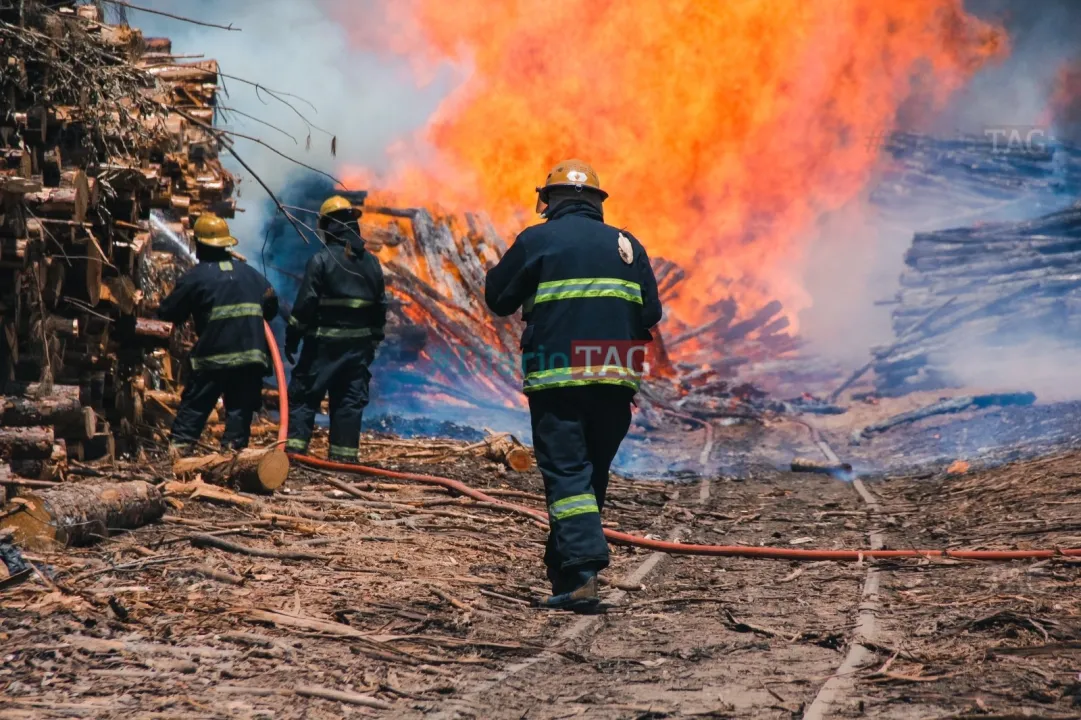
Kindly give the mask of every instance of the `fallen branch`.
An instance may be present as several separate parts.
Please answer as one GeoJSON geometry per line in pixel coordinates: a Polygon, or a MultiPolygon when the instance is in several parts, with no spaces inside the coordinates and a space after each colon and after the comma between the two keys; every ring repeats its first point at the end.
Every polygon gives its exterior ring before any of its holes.
{"type": "Polygon", "coordinates": [[[213,548],[222,550],[227,552],[255,557],[285,560],[312,560],[323,561],[327,560],[326,556],[299,551],[279,551],[256,548],[224,540],[220,538],[206,534],[198,534],[190,537],[190,541],[193,546],[199,548],[213,548]]]}
{"type": "Polygon", "coordinates": [[[361,694],[334,690],[315,686],[299,686],[294,689],[295,694],[303,697],[318,698],[371,708],[387,710],[393,707],[389,703],[361,694]]]}
{"type": "Polygon", "coordinates": [[[445,592],[435,586],[429,585],[428,588],[431,593],[458,609],[464,611],[471,611],[473,608],[469,605],[457,599],[445,592]]]}
{"type": "Polygon", "coordinates": [[[852,441],[855,445],[862,439],[867,439],[876,434],[885,432],[895,427],[915,422],[935,415],[959,413],[971,408],[980,409],[995,406],[1026,406],[1034,404],[1037,398],[1032,392],[1025,393],[1011,393],[964,396],[945,400],[911,411],[899,414],[879,423],[875,423],[853,433],[852,441]]]}

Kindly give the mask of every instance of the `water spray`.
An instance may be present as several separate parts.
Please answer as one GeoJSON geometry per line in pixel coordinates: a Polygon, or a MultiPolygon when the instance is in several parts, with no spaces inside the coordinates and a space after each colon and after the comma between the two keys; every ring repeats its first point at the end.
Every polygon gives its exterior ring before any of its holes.
{"type": "Polygon", "coordinates": [[[150,216],[150,223],[153,233],[152,237],[155,241],[162,240],[164,247],[158,248],[169,252],[182,259],[189,265],[196,265],[197,259],[186,239],[179,236],[171,229],[166,221],[163,213],[159,210],[152,210],[150,216]]]}

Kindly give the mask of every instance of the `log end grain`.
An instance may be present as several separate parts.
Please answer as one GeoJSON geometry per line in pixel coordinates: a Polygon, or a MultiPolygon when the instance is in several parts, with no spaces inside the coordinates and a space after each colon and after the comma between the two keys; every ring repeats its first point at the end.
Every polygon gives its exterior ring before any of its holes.
{"type": "Polygon", "coordinates": [[[55,550],[58,544],[56,540],[56,528],[42,498],[33,493],[21,493],[19,497],[9,503],[5,510],[8,514],[0,520],[0,529],[9,529],[14,531],[14,541],[18,546],[33,551],[44,551],[55,550]]]}
{"type": "Polygon", "coordinates": [[[518,472],[525,472],[529,470],[533,467],[533,455],[528,449],[524,448],[515,448],[506,453],[505,461],[509,468],[518,472]]]}
{"type": "Polygon", "coordinates": [[[273,448],[264,454],[259,460],[256,474],[258,478],[259,490],[265,492],[274,492],[282,486],[288,477],[290,465],[287,453],[282,448],[273,448]]]}

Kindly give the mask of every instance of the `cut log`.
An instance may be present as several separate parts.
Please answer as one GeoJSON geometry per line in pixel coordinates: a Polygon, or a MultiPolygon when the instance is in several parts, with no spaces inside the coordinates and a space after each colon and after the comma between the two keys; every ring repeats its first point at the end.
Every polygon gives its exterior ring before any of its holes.
{"type": "Polygon", "coordinates": [[[533,467],[533,458],[532,453],[511,435],[505,434],[492,437],[486,441],[484,449],[484,456],[490,460],[501,463],[510,469],[520,472],[525,472],[533,467]]]}
{"type": "Polygon", "coordinates": [[[66,461],[66,450],[60,445],[55,445],[52,451],[52,457],[45,459],[27,459],[11,461],[11,470],[20,477],[32,480],[55,482],[61,481],[67,468],[66,461]]]}
{"type": "Polygon", "coordinates": [[[51,334],[60,335],[67,337],[78,337],[79,323],[77,319],[63,317],[55,315],[50,315],[46,320],[46,331],[51,334]]]}
{"type": "Polygon", "coordinates": [[[24,200],[36,214],[63,216],[63,219],[78,223],[84,222],[89,204],[89,185],[85,182],[72,187],[46,187],[39,191],[24,195],[24,200]]]}
{"type": "Polygon", "coordinates": [[[50,394],[40,396],[41,387],[32,384],[22,396],[0,396],[0,426],[9,427],[45,426],[52,425],[75,425],[83,422],[84,417],[79,388],[74,386],[55,386],[50,394]]]}
{"type": "Polygon", "coordinates": [[[217,82],[218,64],[213,59],[194,63],[152,67],[147,70],[152,74],[157,76],[159,80],[177,82],[200,83],[213,83],[217,82]]]}
{"type": "Polygon", "coordinates": [[[25,501],[20,510],[0,519],[0,528],[13,528],[16,542],[29,549],[42,550],[88,545],[109,536],[110,529],[134,529],[158,520],[164,514],[165,504],[160,493],[154,486],[142,481],[93,485],[77,485],[50,489],[21,495],[20,499],[25,501]]]}
{"type": "Polygon", "coordinates": [[[52,453],[54,442],[53,427],[15,427],[13,428],[0,428],[0,457],[10,460],[15,459],[42,459],[49,458],[52,453]]]}
{"type": "Polygon", "coordinates": [[[164,321],[146,318],[137,318],[135,322],[135,335],[149,340],[154,344],[164,347],[168,346],[174,330],[173,324],[164,321]]]}
{"type": "Polygon", "coordinates": [[[72,420],[55,423],[55,431],[57,436],[67,439],[76,441],[88,439],[95,435],[97,426],[97,414],[92,407],[84,406],[72,420]]]}
{"type": "Polygon", "coordinates": [[[146,53],[159,53],[168,54],[172,52],[172,48],[171,39],[166,37],[143,37],[143,47],[146,53]]]}
{"type": "Polygon", "coordinates": [[[217,454],[179,459],[174,463],[173,470],[177,478],[201,474],[205,482],[221,485],[234,484],[242,490],[253,492],[272,493],[284,484],[288,476],[289,462],[287,454],[279,448],[251,448],[240,451],[237,455],[217,454]]]}

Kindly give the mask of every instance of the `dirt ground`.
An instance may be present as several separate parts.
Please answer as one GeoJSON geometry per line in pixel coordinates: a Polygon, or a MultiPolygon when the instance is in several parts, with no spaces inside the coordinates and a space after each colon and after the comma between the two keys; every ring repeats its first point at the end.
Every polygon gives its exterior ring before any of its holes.
{"type": "MultiPolygon", "coordinates": [[[[346,477],[364,496],[347,495],[314,471],[294,470],[285,492],[240,508],[178,499],[163,521],[85,549],[27,555],[42,574],[0,594],[0,718],[480,718],[841,717],[934,718],[1081,717],[1079,564],[1069,558],[992,564],[931,560],[889,563],[783,562],[672,556],[615,546],[602,613],[586,616],[535,610],[529,604],[545,592],[540,557],[545,532],[534,521],[430,488],[374,478],[346,477]],[[192,546],[192,536],[209,532],[253,548],[304,555],[301,559],[262,558],[192,546]],[[831,681],[857,639],[869,652],[853,673],[831,681]],[[874,614],[873,633],[856,627],[861,607],[874,614]],[[877,593],[862,596],[871,569],[881,578],[877,593]],[[838,686],[829,705],[820,696],[825,685],[838,686]]],[[[807,428],[795,422],[689,431],[671,441],[703,477],[690,483],[614,481],[606,522],[625,531],[688,542],[815,548],[866,548],[871,532],[882,533],[888,547],[1019,548],[1081,545],[1081,522],[1073,520],[1080,493],[1081,454],[1072,452],[949,476],[937,468],[914,476],[882,475],[867,485],[882,509],[874,514],[849,482],[826,476],[793,474],[781,468],[795,455],[822,458],[807,428]]],[[[368,439],[364,452],[372,464],[443,474],[541,509],[539,474],[505,472],[449,443],[368,439]]],[[[940,424],[905,431],[912,444],[921,432],[942,435],[940,424]]],[[[841,428],[826,433],[840,455],[841,428]]]]}

